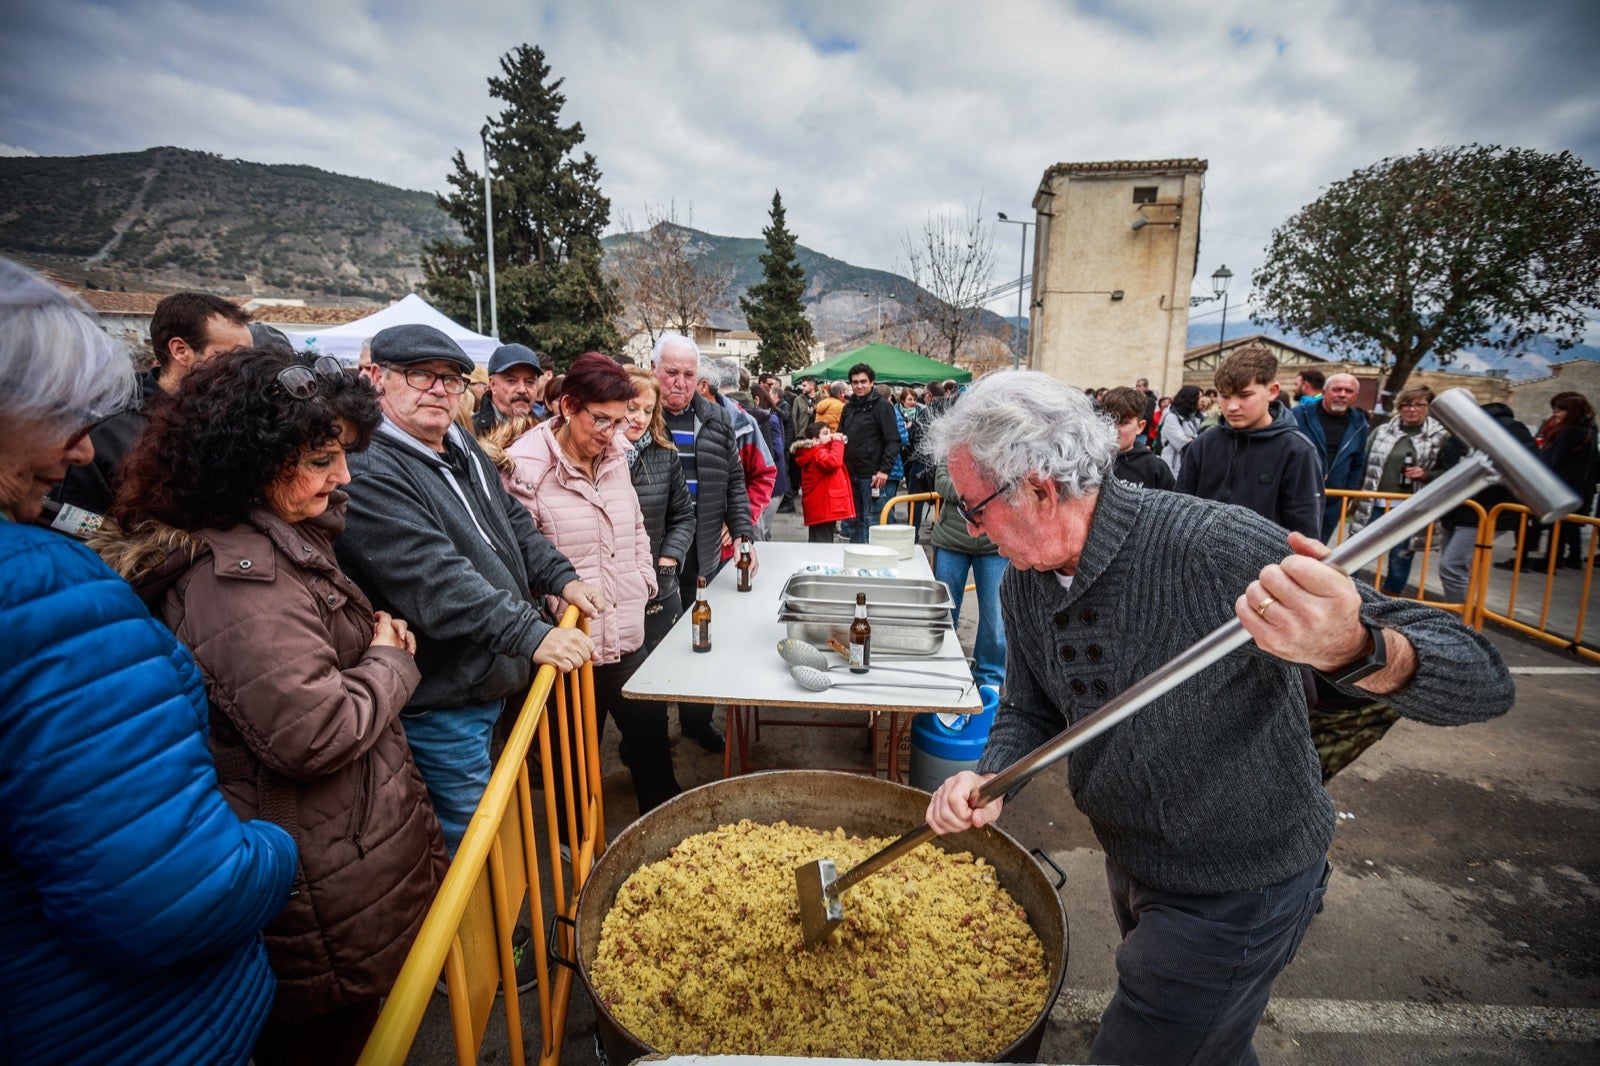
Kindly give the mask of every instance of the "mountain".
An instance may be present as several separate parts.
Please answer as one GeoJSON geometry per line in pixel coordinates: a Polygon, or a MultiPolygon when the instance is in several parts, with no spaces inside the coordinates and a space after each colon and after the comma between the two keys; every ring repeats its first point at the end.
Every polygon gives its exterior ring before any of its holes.
{"type": "MultiPolygon", "coordinates": [[[[1469,347],[1457,352],[1447,367],[1443,367],[1435,354],[1425,357],[1420,364],[1422,369],[1445,369],[1465,373],[1503,373],[1509,380],[1517,381],[1549,376],[1551,364],[1580,359],[1600,361],[1600,347],[1581,343],[1563,352],[1549,339],[1535,337],[1520,353],[1469,347]]],[[[1230,320],[1226,335],[1232,339],[1264,333],[1317,354],[1327,356],[1324,346],[1291,330],[1253,323],[1247,318],[1236,324],[1230,320]]],[[[1216,344],[1218,340],[1218,324],[1210,322],[1191,323],[1187,333],[1187,345],[1191,348],[1216,344]]]]}
{"type": "Polygon", "coordinates": [[[0,252],[98,287],[167,291],[193,287],[222,293],[302,297],[332,302],[388,301],[405,295],[421,283],[420,255],[427,241],[459,238],[459,227],[437,206],[434,196],[298,165],[266,165],[165,146],[140,152],[76,157],[0,157],[0,252]]]}
{"type": "MultiPolygon", "coordinates": [[[[71,157],[0,157],[0,253],[95,288],[161,292],[195,288],[222,294],[302,298],[314,303],[387,303],[421,287],[421,251],[431,240],[461,240],[459,229],[432,195],[303,166],[259,164],[170,146],[139,152],[71,157]]],[[[809,282],[803,300],[819,337],[834,351],[869,343],[883,326],[892,343],[893,327],[917,292],[910,281],[889,271],[862,268],[800,245],[797,254],[809,282]]],[[[719,236],[686,228],[693,248],[732,275],[729,302],[710,316],[712,325],[735,329],[747,327],[737,299],[760,280],[763,239],[719,236]]],[[[985,310],[983,326],[989,333],[1011,338],[1008,321],[985,310]]],[[[609,250],[635,236],[625,233],[604,238],[609,250]]]]}
{"type": "MultiPolygon", "coordinates": [[[[889,271],[856,266],[797,244],[795,257],[805,272],[808,286],[801,299],[819,339],[827,342],[831,352],[873,342],[881,325],[892,334],[892,324],[908,310],[918,290],[910,280],[889,271]]],[[[765,251],[765,239],[719,236],[669,222],[657,223],[687,235],[689,247],[702,256],[711,268],[730,270],[729,303],[708,315],[711,325],[734,329],[748,328],[737,300],[763,278],[759,258],[765,251]]],[[[1010,337],[1009,320],[985,310],[981,321],[986,330],[1010,337]]],[[[635,231],[607,236],[601,243],[608,253],[641,235],[635,231]]]]}

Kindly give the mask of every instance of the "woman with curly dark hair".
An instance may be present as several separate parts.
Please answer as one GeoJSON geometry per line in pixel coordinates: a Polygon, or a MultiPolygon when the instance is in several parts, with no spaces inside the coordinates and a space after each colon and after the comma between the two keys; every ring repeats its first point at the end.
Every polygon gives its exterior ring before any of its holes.
{"type": "Polygon", "coordinates": [[[414,640],[404,622],[374,608],[335,563],[334,546],[345,518],[346,452],[364,447],[381,418],[374,391],[330,358],[245,348],[194,370],[169,404],[158,410],[128,460],[108,527],[96,546],[188,647],[202,668],[211,710],[210,744],[224,795],[239,817],[269,819],[291,832],[301,850],[297,890],[266,932],[267,953],[279,980],[278,995],[252,1056],[257,1064],[355,1061],[441,881],[447,862],[443,838],[397,716],[419,682],[414,640]]]}

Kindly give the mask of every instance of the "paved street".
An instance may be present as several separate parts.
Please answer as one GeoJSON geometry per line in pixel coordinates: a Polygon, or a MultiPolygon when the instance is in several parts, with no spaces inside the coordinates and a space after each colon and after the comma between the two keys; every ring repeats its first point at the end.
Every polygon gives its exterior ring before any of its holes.
{"type": "MultiPolygon", "coordinates": [[[[1335,870],[1323,913],[1316,919],[1296,961],[1283,976],[1256,1043],[1263,1063],[1285,1066],[1476,1063],[1491,1064],[1593,1062],[1600,1053],[1600,747],[1600,671],[1544,645],[1490,632],[1517,676],[1518,705],[1498,721],[1453,730],[1404,722],[1329,786],[1340,816],[1332,857],[1335,870]]],[[[1114,982],[1115,928],[1105,896],[1103,858],[1086,823],[1068,801],[1064,765],[1045,772],[1008,807],[1000,825],[1026,847],[1041,847],[1069,873],[1063,892],[1071,928],[1065,988],[1053,1011],[1041,1054],[1047,1062],[1081,1062],[1114,982]]],[[[861,735],[852,729],[766,729],[758,754],[764,763],[801,767],[865,761],[861,735]]],[[[614,730],[603,745],[608,824],[614,836],[634,815],[631,788],[616,756],[614,730]]],[[[592,1013],[580,990],[575,995],[564,1062],[594,1063],[592,1013]]],[[[679,776],[686,787],[719,778],[722,760],[675,738],[679,776]]],[[[453,1062],[442,1028],[443,997],[437,997],[412,1061],[453,1062]]],[[[779,516],[774,539],[803,540],[803,526],[790,516],[779,516]]],[[[490,1044],[484,1061],[504,1061],[504,1048],[490,1044]]],[[[971,618],[961,628],[970,648],[971,618]]]]}

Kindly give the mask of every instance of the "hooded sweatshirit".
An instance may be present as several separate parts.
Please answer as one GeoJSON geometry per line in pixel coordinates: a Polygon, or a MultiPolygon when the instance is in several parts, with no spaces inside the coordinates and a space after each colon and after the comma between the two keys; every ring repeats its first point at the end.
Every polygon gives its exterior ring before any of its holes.
{"type": "Polygon", "coordinates": [[[1323,475],[1316,447],[1299,432],[1287,409],[1275,400],[1269,409],[1274,415],[1272,423],[1258,430],[1236,430],[1224,422],[1200,434],[1187,447],[1177,479],[1176,491],[1246,508],[1277,524],[1315,539],[1321,536],[1323,504],[1323,475]]]}

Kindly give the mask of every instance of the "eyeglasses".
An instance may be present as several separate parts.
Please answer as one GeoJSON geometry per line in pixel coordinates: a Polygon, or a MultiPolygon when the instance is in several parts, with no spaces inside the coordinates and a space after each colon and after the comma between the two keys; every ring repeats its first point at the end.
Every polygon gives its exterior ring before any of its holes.
{"type": "Polygon", "coordinates": [[[1014,483],[1008,483],[975,505],[968,505],[958,499],[955,504],[958,515],[967,523],[975,527],[980,524],[982,512],[990,503],[1013,487],[1014,483]]]}
{"type": "Polygon", "coordinates": [[[281,370],[276,376],[277,385],[288,395],[299,400],[306,400],[315,396],[318,390],[318,377],[340,380],[344,375],[344,367],[335,357],[324,355],[318,357],[309,368],[301,364],[292,365],[281,370]]]}
{"type": "Polygon", "coordinates": [[[608,417],[595,415],[590,409],[584,406],[583,411],[592,421],[596,432],[604,433],[618,428],[625,420],[615,420],[608,417]]]}
{"type": "Polygon", "coordinates": [[[436,382],[442,383],[446,395],[459,396],[467,390],[467,381],[465,377],[456,374],[444,373],[436,373],[425,369],[417,368],[403,370],[387,363],[385,369],[402,375],[409,386],[419,392],[430,392],[436,382]]]}

